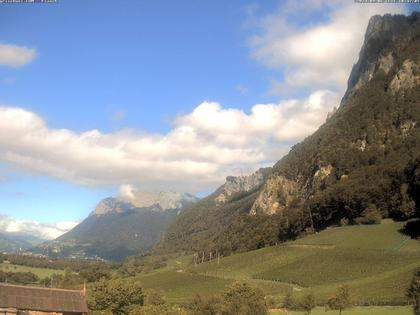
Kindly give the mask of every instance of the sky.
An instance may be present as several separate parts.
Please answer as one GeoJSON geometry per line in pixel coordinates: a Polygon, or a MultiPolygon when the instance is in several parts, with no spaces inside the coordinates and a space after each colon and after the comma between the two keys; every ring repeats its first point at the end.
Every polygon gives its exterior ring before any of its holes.
{"type": "Polygon", "coordinates": [[[261,167],[272,165],[289,151],[291,146],[313,132],[325,121],[327,114],[339,105],[352,66],[357,60],[369,18],[375,14],[396,13],[407,14],[417,7],[398,4],[357,4],[350,0],[256,1],[133,0],[113,1],[60,0],[50,4],[0,3],[0,231],[33,233],[45,238],[57,237],[85,218],[102,198],[113,196],[125,197],[143,190],[173,190],[204,195],[221,185],[227,175],[249,174],[261,167]]]}

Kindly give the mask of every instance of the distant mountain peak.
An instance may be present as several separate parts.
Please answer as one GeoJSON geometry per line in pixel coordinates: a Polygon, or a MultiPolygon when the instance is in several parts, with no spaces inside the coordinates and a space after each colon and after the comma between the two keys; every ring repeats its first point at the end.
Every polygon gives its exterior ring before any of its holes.
{"type": "Polygon", "coordinates": [[[140,208],[145,208],[154,206],[158,206],[160,210],[164,211],[174,209],[180,209],[199,200],[198,198],[188,193],[183,193],[172,191],[136,191],[133,198],[130,201],[135,207],[140,208]]]}
{"type": "Polygon", "coordinates": [[[99,202],[95,209],[92,213],[94,215],[100,216],[101,215],[112,212],[117,213],[122,213],[134,207],[128,203],[112,197],[108,197],[99,202]]]}
{"type": "Polygon", "coordinates": [[[185,207],[198,201],[198,198],[188,193],[184,193],[169,191],[159,191],[153,192],[137,191],[133,193],[133,198],[109,197],[100,201],[91,215],[100,216],[109,213],[123,213],[141,208],[147,208],[152,211],[163,211],[186,208],[185,207]]]}

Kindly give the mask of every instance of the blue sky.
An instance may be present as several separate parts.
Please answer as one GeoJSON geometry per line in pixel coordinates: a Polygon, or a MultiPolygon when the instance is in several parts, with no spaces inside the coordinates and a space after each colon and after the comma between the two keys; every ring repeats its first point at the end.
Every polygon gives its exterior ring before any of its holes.
{"type": "MultiPolygon", "coordinates": [[[[202,101],[216,99],[223,103],[249,108],[256,102],[265,102],[271,98],[267,96],[267,81],[270,75],[265,68],[250,58],[246,42],[248,34],[246,27],[248,2],[244,1],[221,2],[205,1],[61,1],[54,5],[4,5],[0,8],[3,43],[13,43],[36,48],[39,54],[35,62],[20,69],[1,69],[2,76],[16,79],[14,84],[3,84],[0,89],[2,102],[22,105],[44,116],[52,127],[67,128],[80,131],[96,128],[109,131],[123,127],[130,127],[160,132],[170,128],[168,121],[181,112],[189,112],[202,101]],[[112,117],[119,112],[126,114],[124,121],[117,121],[112,117]],[[247,93],[241,93],[236,86],[242,86],[248,89],[247,93]]],[[[263,8],[276,7],[273,2],[267,1],[263,8]]]]}
{"type": "Polygon", "coordinates": [[[78,221],[84,218],[101,198],[119,194],[120,185],[132,185],[134,191],[145,189],[178,189],[204,194],[223,183],[224,176],[236,172],[245,173],[278,160],[291,145],[315,130],[322,122],[327,112],[337,105],[350,69],[358,52],[369,16],[376,13],[409,11],[408,7],[398,6],[357,7],[352,1],[340,1],[333,5],[325,1],[303,1],[301,7],[290,1],[132,1],[60,0],[55,4],[0,4],[0,106],[0,126],[4,134],[0,144],[0,213],[21,220],[34,220],[42,222],[78,221]],[[1,57],[2,44],[17,47],[16,54],[27,48],[35,54],[17,67],[1,57]],[[347,44],[349,55],[345,61],[331,39],[340,26],[355,34],[347,44]],[[322,40],[329,39],[326,46],[332,55],[328,59],[321,49],[312,61],[308,42],[322,40]],[[355,13],[354,29],[343,24],[342,17],[355,13]],[[309,122],[305,120],[308,111],[320,118],[309,122]],[[289,46],[296,47],[304,53],[289,50],[289,46]],[[343,73],[340,77],[324,73],[343,73]]]}
{"type": "MultiPolygon", "coordinates": [[[[33,63],[21,68],[1,68],[0,102],[26,108],[39,114],[46,119],[51,127],[71,129],[77,131],[96,129],[107,132],[122,128],[134,128],[151,132],[167,132],[171,127],[171,121],[177,114],[190,111],[203,100],[217,99],[224,103],[248,108],[258,101],[267,101],[267,69],[251,60],[247,51],[245,23],[247,19],[247,1],[226,2],[168,1],[61,1],[53,5],[4,5],[0,7],[0,24],[2,31],[1,43],[11,43],[36,48],[39,55],[33,63]]],[[[115,192],[112,188],[96,189],[81,187],[41,176],[9,173],[10,180],[0,183],[1,198],[0,202],[1,212],[17,217],[44,221],[75,220],[83,218],[101,198],[115,192]]]]}

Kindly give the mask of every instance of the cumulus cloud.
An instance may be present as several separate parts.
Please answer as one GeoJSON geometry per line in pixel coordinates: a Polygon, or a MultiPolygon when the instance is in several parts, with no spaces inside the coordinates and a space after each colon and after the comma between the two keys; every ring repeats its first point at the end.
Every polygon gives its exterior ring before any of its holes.
{"type": "Polygon", "coordinates": [[[29,63],[35,59],[37,55],[36,49],[30,48],[23,46],[19,46],[7,44],[0,44],[0,65],[4,66],[15,67],[19,67],[25,65],[29,63]]]}
{"type": "MultiPolygon", "coordinates": [[[[0,160],[22,169],[85,185],[119,185],[127,183],[150,189],[159,188],[194,192],[215,187],[223,181],[224,177],[231,174],[234,169],[253,168],[278,160],[292,144],[313,132],[325,119],[328,112],[338,104],[338,98],[332,93],[320,90],[313,93],[305,100],[292,99],[272,104],[255,104],[249,113],[235,108],[224,108],[221,104],[214,102],[203,102],[190,113],[176,117],[172,131],[165,134],[140,133],[133,130],[123,130],[112,133],[103,133],[97,130],[92,130],[80,133],[65,129],[55,129],[48,127],[47,122],[38,115],[23,108],[0,106],[0,160]]],[[[125,185],[120,187],[122,193],[129,197],[132,193],[131,186],[125,185]]]]}
{"type": "Polygon", "coordinates": [[[119,192],[120,197],[125,200],[131,201],[135,199],[135,195],[134,194],[135,190],[133,186],[129,184],[125,184],[120,186],[119,192]]]}
{"type": "Polygon", "coordinates": [[[274,14],[258,18],[256,23],[259,31],[250,38],[251,53],[254,58],[271,68],[284,72],[284,78],[280,81],[273,81],[273,92],[280,93],[290,90],[301,88],[313,88],[332,89],[343,93],[352,66],[357,60],[369,19],[372,15],[390,13],[405,13],[405,7],[398,4],[357,4],[351,1],[307,0],[305,1],[289,1],[280,7],[279,11],[274,14]],[[317,17],[318,21],[307,17],[313,17],[314,13],[318,13],[317,17]],[[326,18],[318,18],[324,14],[326,18]],[[312,23],[304,22],[307,20],[312,23]]]}
{"type": "Polygon", "coordinates": [[[33,235],[46,240],[54,239],[60,236],[76,226],[79,222],[68,221],[51,224],[36,222],[38,221],[21,220],[8,216],[0,215],[0,231],[14,233],[23,233],[33,235]]]}

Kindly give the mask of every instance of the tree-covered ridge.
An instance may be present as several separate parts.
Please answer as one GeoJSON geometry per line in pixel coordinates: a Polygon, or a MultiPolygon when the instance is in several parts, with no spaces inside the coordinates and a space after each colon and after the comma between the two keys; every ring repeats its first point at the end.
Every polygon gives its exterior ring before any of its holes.
{"type": "Polygon", "coordinates": [[[410,27],[400,29],[399,36],[390,40],[381,40],[381,35],[366,38],[375,42],[364,44],[365,49],[375,50],[376,62],[368,68],[366,78],[319,130],[292,148],[290,152],[277,163],[263,185],[251,191],[236,194],[225,203],[219,204],[214,201],[217,192],[182,213],[169,228],[164,239],[157,249],[169,252],[195,252],[206,257],[212,253],[228,253],[259,248],[322,229],[330,225],[343,224],[375,223],[383,217],[405,220],[418,216],[419,201],[416,192],[418,188],[418,158],[420,154],[420,15],[416,12],[412,16],[403,18],[410,27]]]}

